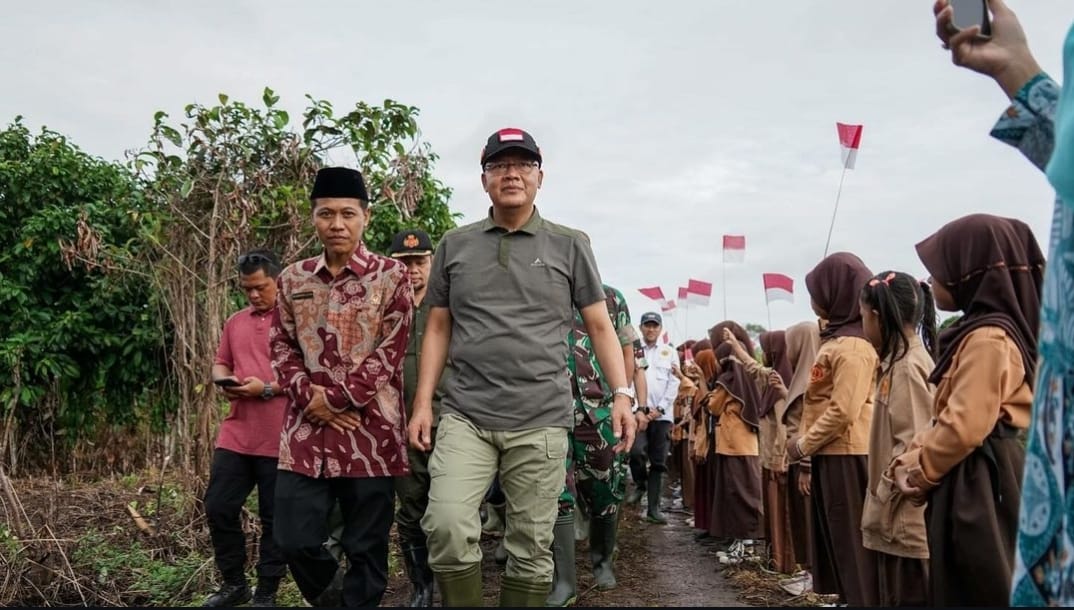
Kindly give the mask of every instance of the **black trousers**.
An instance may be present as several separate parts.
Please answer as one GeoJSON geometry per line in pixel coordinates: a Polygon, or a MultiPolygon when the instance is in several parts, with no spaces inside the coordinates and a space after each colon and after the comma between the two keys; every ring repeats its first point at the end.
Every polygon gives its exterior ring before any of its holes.
{"type": "Polygon", "coordinates": [[[246,455],[223,449],[216,449],[213,456],[210,477],[204,500],[204,504],[217,567],[224,581],[230,583],[243,582],[245,578],[246,538],[241,525],[241,512],[247,498],[256,485],[258,492],[258,511],[261,523],[261,533],[258,562],[256,567],[259,578],[280,579],[286,574],[287,565],[274,540],[274,509],[277,474],[277,458],[246,455]]]}
{"type": "Polygon", "coordinates": [[[287,560],[295,581],[307,601],[315,600],[330,585],[339,565],[323,544],[328,538],[328,519],[333,506],[338,502],[344,525],[341,544],[350,566],[343,581],[343,602],[348,607],[378,606],[386,589],[388,573],[389,533],[393,520],[394,498],[394,479],[390,477],[358,478],[314,478],[288,471],[280,471],[277,476],[276,505],[279,526],[275,529],[276,541],[287,560]]]}
{"type": "Polygon", "coordinates": [[[648,461],[648,468],[653,472],[666,472],[670,443],[670,434],[671,422],[658,420],[649,422],[645,431],[637,433],[629,458],[629,464],[633,479],[636,484],[643,485],[648,481],[648,475],[646,461],[648,461]]]}

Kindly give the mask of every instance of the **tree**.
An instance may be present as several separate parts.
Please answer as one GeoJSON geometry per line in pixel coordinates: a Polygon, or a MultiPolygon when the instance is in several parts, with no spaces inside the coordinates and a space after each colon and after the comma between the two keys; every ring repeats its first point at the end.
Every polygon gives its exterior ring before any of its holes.
{"type": "Polygon", "coordinates": [[[320,251],[311,230],[308,189],[330,151],[351,150],[365,178],[371,197],[371,218],[365,237],[371,249],[384,251],[392,234],[406,225],[425,228],[435,240],[456,223],[447,205],[451,192],[431,174],[437,157],[421,139],[417,124],[418,109],[387,99],[380,106],[359,102],[347,113],[336,117],[331,103],[308,96],[300,130],[292,130],[289,114],[277,106],[278,96],[266,87],[260,109],[220,94],[218,106],[187,105],[182,123],[172,124],[165,112],[156,112],[148,147],[131,158],[131,165],[159,222],[142,236],[152,247],[143,258],[166,307],[173,337],[169,362],[176,387],[175,422],[168,440],[169,451],[177,451],[185,468],[199,474],[207,472],[219,410],[217,397],[206,385],[222,325],[239,299],[233,288],[236,256],[251,247],[272,247],[286,262],[320,251]]]}
{"type": "Polygon", "coordinates": [[[83,252],[91,256],[105,247],[128,260],[139,255],[138,233],[149,217],[135,181],[124,166],[87,155],[59,134],[46,129],[33,136],[18,118],[0,134],[0,408],[4,424],[0,440],[0,461],[15,471],[21,454],[40,466],[51,455],[51,469],[57,469],[55,456],[88,439],[104,440],[110,426],[129,426],[145,422],[162,380],[164,344],[157,302],[143,268],[131,274],[118,273],[114,266],[78,260],[83,252]]]}

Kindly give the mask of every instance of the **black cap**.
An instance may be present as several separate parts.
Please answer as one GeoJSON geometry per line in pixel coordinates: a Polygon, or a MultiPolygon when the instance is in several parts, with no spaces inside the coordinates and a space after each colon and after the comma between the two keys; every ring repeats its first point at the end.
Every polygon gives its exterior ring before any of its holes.
{"type": "Polygon", "coordinates": [[[399,231],[393,237],[391,245],[389,249],[389,257],[396,258],[410,256],[432,255],[434,249],[429,235],[425,232],[419,229],[399,231]]]}
{"type": "Polygon", "coordinates": [[[493,133],[482,150],[480,161],[482,165],[490,158],[510,149],[519,149],[530,153],[535,156],[538,162],[543,162],[540,150],[532,136],[523,130],[516,128],[503,128],[493,133]]]}
{"type": "Polygon", "coordinates": [[[662,318],[660,314],[655,312],[647,312],[642,315],[640,320],[640,324],[643,325],[650,322],[654,322],[658,324],[662,325],[662,318]]]}
{"type": "Polygon", "coordinates": [[[319,170],[310,194],[310,199],[315,200],[319,198],[351,198],[358,199],[364,202],[368,202],[369,198],[362,174],[357,170],[345,167],[327,167],[319,170]]]}

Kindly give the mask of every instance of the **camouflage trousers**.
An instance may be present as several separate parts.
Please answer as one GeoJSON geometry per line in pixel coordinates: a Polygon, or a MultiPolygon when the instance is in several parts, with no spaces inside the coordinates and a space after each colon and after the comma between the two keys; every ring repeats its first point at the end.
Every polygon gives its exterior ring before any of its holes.
{"type": "Polygon", "coordinates": [[[559,500],[559,514],[563,515],[571,512],[579,502],[584,504],[590,517],[616,515],[625,496],[628,474],[627,453],[615,454],[613,449],[617,441],[614,436],[611,417],[605,417],[595,425],[583,416],[569,435],[569,448],[566,461],[566,481],[559,500]]]}

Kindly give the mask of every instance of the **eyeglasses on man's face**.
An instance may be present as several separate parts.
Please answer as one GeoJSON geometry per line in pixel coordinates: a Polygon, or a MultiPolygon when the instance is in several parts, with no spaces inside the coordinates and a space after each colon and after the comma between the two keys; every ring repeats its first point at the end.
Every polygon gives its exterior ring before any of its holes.
{"type": "Polygon", "coordinates": [[[525,160],[523,161],[500,161],[488,162],[484,164],[484,171],[489,174],[498,176],[503,175],[513,170],[517,170],[520,175],[529,175],[541,165],[537,160],[525,160]]]}

